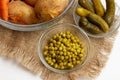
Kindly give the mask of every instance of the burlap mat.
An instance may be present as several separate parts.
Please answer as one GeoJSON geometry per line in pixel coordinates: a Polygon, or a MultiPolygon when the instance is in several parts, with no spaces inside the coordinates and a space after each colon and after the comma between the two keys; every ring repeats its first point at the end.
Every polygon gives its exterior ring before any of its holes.
{"type": "MultiPolygon", "coordinates": [[[[76,71],[68,74],[58,74],[48,70],[41,62],[38,56],[37,47],[39,46],[37,46],[39,38],[44,30],[42,32],[41,30],[32,32],[20,32],[7,29],[1,26],[0,27],[0,56],[5,57],[9,59],[14,59],[27,69],[31,71],[31,72],[35,74],[39,74],[42,79],[45,80],[79,80],[77,79],[81,80],[82,79],[78,77],[85,77],[91,80],[92,79],[99,75],[99,74],[101,70],[104,66],[106,62],[111,51],[113,42],[115,39],[115,34],[105,38],[99,39],[90,38],[92,43],[93,49],[93,50],[95,54],[90,61],[79,70],[76,71]]],[[[74,23],[72,15],[72,12],[73,8],[71,8],[70,12],[58,23],[62,22],[67,23],[65,22],[74,23]]]]}

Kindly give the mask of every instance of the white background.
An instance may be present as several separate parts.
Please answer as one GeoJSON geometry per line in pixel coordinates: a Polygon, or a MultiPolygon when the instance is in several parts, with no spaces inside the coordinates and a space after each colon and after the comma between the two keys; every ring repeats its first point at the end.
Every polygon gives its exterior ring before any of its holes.
{"type": "MultiPolygon", "coordinates": [[[[13,60],[7,60],[0,57],[0,80],[40,80],[40,77],[37,75],[35,75],[28,71],[24,68],[17,64],[18,63],[13,60]]],[[[120,33],[119,31],[119,35],[118,35],[113,48],[112,51],[111,56],[110,54],[109,59],[106,65],[103,69],[101,73],[96,80],[120,80],[120,61],[119,63],[120,59],[120,33]]],[[[116,0],[116,1],[120,6],[120,4],[119,0],[116,0]]],[[[120,29],[119,30],[120,32],[120,29]]]]}

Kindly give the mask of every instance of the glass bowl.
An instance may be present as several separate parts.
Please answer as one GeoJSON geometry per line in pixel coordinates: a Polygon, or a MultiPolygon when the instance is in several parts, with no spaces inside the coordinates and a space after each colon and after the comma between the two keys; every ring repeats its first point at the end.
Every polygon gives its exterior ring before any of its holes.
{"type": "Polygon", "coordinates": [[[91,44],[89,39],[85,32],[77,26],[76,26],[72,24],[64,23],[60,23],[62,24],[56,24],[48,28],[42,35],[39,40],[38,47],[38,52],[40,59],[44,65],[46,67],[50,70],[57,73],[68,73],[76,70],[81,68],[90,58],[92,54],[91,49],[91,44]],[[85,58],[83,62],[79,65],[78,65],[75,67],[71,69],[63,70],[56,69],[50,66],[45,60],[43,54],[44,48],[48,43],[50,38],[54,36],[56,34],[61,32],[65,32],[66,31],[70,31],[73,35],[78,36],[79,39],[84,43],[85,47],[84,46],[85,52],[85,58]]]}
{"type": "MultiPolygon", "coordinates": [[[[88,36],[96,38],[101,38],[112,35],[119,27],[120,25],[120,21],[119,23],[120,19],[120,8],[116,3],[115,6],[115,18],[111,26],[110,27],[109,32],[105,33],[95,34],[93,34],[83,29],[87,34],[88,36]]],[[[74,9],[73,14],[74,20],[76,25],[79,26],[79,22],[80,16],[79,17],[76,13],[76,9],[79,7],[81,7],[77,4],[74,9]]],[[[104,6],[106,9],[105,5],[104,6]]],[[[81,26],[80,28],[82,29],[81,26]]]]}
{"type": "Polygon", "coordinates": [[[33,31],[42,29],[54,24],[55,23],[59,21],[60,19],[64,17],[64,15],[66,15],[69,10],[74,2],[76,0],[69,0],[69,3],[66,9],[58,16],[53,19],[50,20],[45,22],[36,24],[28,25],[24,25],[16,24],[11,22],[5,21],[1,19],[0,20],[0,24],[5,27],[13,30],[22,31],[33,31]]]}

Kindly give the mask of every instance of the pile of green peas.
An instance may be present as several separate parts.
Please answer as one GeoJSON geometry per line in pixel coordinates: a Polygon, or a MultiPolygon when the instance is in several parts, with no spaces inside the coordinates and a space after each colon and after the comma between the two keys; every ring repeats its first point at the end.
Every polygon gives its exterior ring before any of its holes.
{"type": "Polygon", "coordinates": [[[74,68],[77,65],[82,64],[80,63],[84,60],[85,56],[84,45],[78,38],[78,37],[73,35],[70,31],[65,31],[67,32],[61,32],[57,34],[54,35],[50,40],[47,46],[44,47],[44,57],[47,63],[53,67],[57,69],[63,70],[68,69],[74,68]]]}

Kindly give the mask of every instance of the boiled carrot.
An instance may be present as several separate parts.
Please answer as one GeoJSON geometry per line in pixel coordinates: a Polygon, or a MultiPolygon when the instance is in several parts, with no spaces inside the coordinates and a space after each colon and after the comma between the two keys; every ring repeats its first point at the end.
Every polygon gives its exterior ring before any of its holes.
{"type": "Polygon", "coordinates": [[[8,8],[9,0],[0,0],[0,18],[6,21],[8,21],[8,8]]]}

